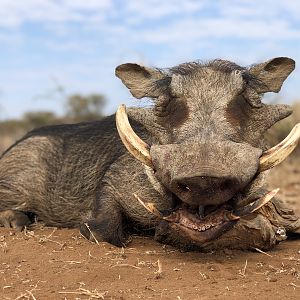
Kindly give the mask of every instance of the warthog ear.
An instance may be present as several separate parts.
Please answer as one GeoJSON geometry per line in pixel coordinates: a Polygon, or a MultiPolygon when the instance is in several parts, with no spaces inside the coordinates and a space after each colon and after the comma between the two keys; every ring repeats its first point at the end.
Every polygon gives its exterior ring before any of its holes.
{"type": "Polygon", "coordinates": [[[285,57],[278,57],[270,60],[266,62],[259,64],[250,67],[249,72],[257,78],[261,83],[257,85],[256,89],[258,93],[273,92],[279,92],[283,83],[290,73],[294,70],[295,66],[295,62],[293,59],[285,57]]]}
{"type": "Polygon", "coordinates": [[[168,77],[163,73],[156,69],[148,68],[132,63],[127,63],[118,66],[115,71],[116,76],[122,80],[125,85],[130,91],[133,96],[139,99],[144,97],[148,97],[157,98],[161,93],[164,86],[162,80],[168,77]]]}

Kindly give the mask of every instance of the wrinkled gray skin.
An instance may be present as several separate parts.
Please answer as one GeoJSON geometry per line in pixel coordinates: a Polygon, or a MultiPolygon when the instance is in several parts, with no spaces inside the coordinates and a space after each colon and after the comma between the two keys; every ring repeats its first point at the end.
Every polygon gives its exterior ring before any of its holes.
{"type": "Polygon", "coordinates": [[[269,127],[292,113],[288,105],[266,105],[261,102],[262,93],[279,91],[283,82],[294,69],[294,60],[287,58],[276,58],[264,63],[245,68],[221,59],[206,64],[194,63],[183,64],[168,70],[151,69],[135,64],[125,64],[117,67],[116,74],[136,98],[151,97],[154,104],[152,108],[137,108],[128,110],[129,119],[136,133],[149,144],[155,171],[143,165],[127,152],[118,135],[115,125],[115,115],[96,122],[44,127],[30,132],[2,155],[0,162],[0,224],[19,229],[30,223],[31,212],[48,225],[67,227],[79,227],[82,234],[93,240],[90,230],[98,241],[106,241],[118,246],[126,245],[129,240],[128,232],[129,228],[155,229],[155,239],[186,249],[208,250],[225,247],[244,249],[255,247],[267,249],[286,237],[284,232],[296,232],[300,226],[298,218],[276,198],[257,212],[244,217],[218,238],[202,243],[195,241],[150,213],[132,195],[137,194],[144,202],[152,202],[161,211],[169,211],[179,205],[196,208],[200,205],[209,210],[226,203],[233,207],[240,207],[265,194],[265,174],[257,174],[259,158],[265,149],[263,135],[269,127]]]}

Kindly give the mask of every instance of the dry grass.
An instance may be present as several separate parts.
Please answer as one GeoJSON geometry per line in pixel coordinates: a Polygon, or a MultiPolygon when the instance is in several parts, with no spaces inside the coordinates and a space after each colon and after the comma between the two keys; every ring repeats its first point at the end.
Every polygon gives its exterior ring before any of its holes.
{"type": "Polygon", "coordinates": [[[68,294],[79,295],[86,296],[90,297],[87,299],[105,299],[103,298],[107,295],[108,291],[102,292],[100,292],[96,289],[95,289],[91,291],[87,289],[80,287],[77,290],[73,291],[60,291],[57,293],[62,294],[68,294]]]}
{"type": "Polygon", "coordinates": [[[158,269],[159,270],[155,271],[155,274],[157,279],[162,277],[163,275],[162,263],[161,262],[158,258],[157,263],[158,269]]]}
{"type": "Polygon", "coordinates": [[[37,300],[33,293],[36,289],[37,291],[37,286],[36,286],[30,290],[26,290],[26,291],[21,293],[18,297],[15,298],[15,300],[27,299],[28,300],[37,300]]]}
{"type": "Polygon", "coordinates": [[[240,270],[239,271],[239,275],[241,275],[243,277],[247,276],[246,275],[246,270],[248,263],[248,262],[246,259],[244,267],[240,270]]]}
{"type": "MultiPolygon", "coordinates": [[[[91,237],[93,238],[95,243],[98,245],[100,245],[98,241],[93,233],[90,228],[88,224],[86,223],[83,224],[87,227],[87,228],[90,233],[91,237]]],[[[86,237],[82,235],[84,238],[86,237]]]]}

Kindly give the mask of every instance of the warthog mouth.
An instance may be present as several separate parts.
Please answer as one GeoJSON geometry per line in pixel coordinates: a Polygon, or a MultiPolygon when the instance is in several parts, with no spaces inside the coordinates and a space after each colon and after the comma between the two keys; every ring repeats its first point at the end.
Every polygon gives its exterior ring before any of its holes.
{"type": "Polygon", "coordinates": [[[280,189],[275,189],[265,195],[261,198],[245,206],[238,209],[233,209],[228,203],[215,207],[209,206],[205,207],[197,206],[192,207],[182,202],[175,208],[171,210],[162,212],[157,209],[153,203],[146,203],[138,196],[134,194],[136,198],[144,208],[159,219],[168,222],[172,228],[182,235],[197,243],[203,243],[208,242],[217,238],[230,229],[236,224],[241,217],[248,215],[256,211],[270,201],[277,193],[280,189]]]}

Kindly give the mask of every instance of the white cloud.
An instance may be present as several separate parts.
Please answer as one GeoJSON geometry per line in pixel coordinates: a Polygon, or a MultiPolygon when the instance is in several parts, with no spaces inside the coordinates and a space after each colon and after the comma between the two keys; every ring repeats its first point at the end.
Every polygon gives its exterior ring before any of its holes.
{"type": "Polygon", "coordinates": [[[185,19],[181,19],[161,28],[153,29],[148,29],[140,32],[138,39],[147,42],[160,44],[161,43],[180,43],[185,41],[189,41],[195,43],[202,39],[208,39],[225,38],[234,39],[239,38],[248,40],[255,39],[284,40],[298,38],[300,37],[300,29],[293,28],[284,20],[274,20],[270,21],[260,20],[238,20],[226,18],[218,18],[196,19],[189,18],[185,19]]]}
{"type": "Polygon", "coordinates": [[[104,14],[111,4],[111,0],[102,0],[98,1],[94,0],[87,0],[83,1],[75,0],[62,0],[58,1],[52,0],[30,0],[22,1],[0,0],[0,26],[5,27],[18,27],[26,22],[38,22],[42,23],[49,22],[66,22],[71,21],[82,22],[86,22],[85,13],[100,14],[98,13],[104,14]]]}
{"type": "Polygon", "coordinates": [[[293,28],[291,21],[285,16],[284,12],[300,17],[300,2],[291,0],[283,1],[266,0],[259,2],[247,0],[233,0],[231,4],[223,0],[214,2],[206,0],[201,1],[193,0],[171,0],[167,1],[155,0],[142,1],[130,0],[119,3],[112,0],[30,0],[22,1],[0,0],[0,27],[18,27],[27,22],[38,22],[51,29],[58,29],[55,34],[60,35],[68,34],[68,22],[72,21],[82,24],[83,28],[95,30],[97,28],[110,34],[120,34],[127,30],[132,30],[131,36],[136,36],[152,43],[160,43],[185,40],[195,38],[218,38],[222,37],[283,39],[299,37],[299,29],[293,28]],[[123,29],[118,32],[113,32],[113,28],[123,29]],[[113,20],[109,21],[108,16],[114,16],[113,20]],[[138,24],[139,28],[130,27],[138,24]]]}
{"type": "MultiPolygon", "coordinates": [[[[5,102],[1,102],[10,109],[8,115],[16,115],[15,106],[21,109],[24,101],[28,110],[32,104],[31,97],[44,91],[52,84],[50,77],[55,75],[69,90],[78,92],[103,91],[112,100],[108,105],[110,112],[116,107],[116,103],[130,98],[114,75],[114,67],[119,63],[130,61],[139,61],[160,67],[167,67],[182,62],[199,58],[206,59],[218,57],[230,59],[242,64],[247,64],[281,55],[290,56],[300,60],[300,28],[298,20],[300,19],[300,1],[288,0],[284,1],[268,0],[259,2],[251,0],[232,0],[229,5],[227,0],[210,1],[206,0],[86,0],[0,0],[0,43],[6,46],[0,58],[7,68],[0,70],[0,89],[4,91],[5,102]],[[3,53],[8,49],[12,49],[14,61],[3,53]],[[34,30],[30,27],[23,30],[22,25],[33,24],[39,30],[34,30]]],[[[291,90],[297,92],[299,71],[293,75],[295,85],[291,90]]]]}
{"type": "Polygon", "coordinates": [[[11,45],[9,46],[14,47],[22,43],[23,39],[21,35],[19,34],[12,34],[14,35],[7,33],[2,33],[1,31],[0,36],[0,43],[2,46],[3,48],[3,45],[11,45]]]}
{"type": "Polygon", "coordinates": [[[113,3],[109,0],[63,0],[62,3],[62,5],[71,9],[73,9],[85,11],[97,11],[110,8],[112,4],[113,3]]]}
{"type": "Polygon", "coordinates": [[[240,19],[245,18],[252,19],[259,18],[268,19],[273,18],[274,20],[278,19],[287,18],[290,20],[294,18],[296,20],[300,20],[300,1],[290,0],[283,1],[279,0],[266,0],[262,1],[244,0],[232,0],[229,6],[227,0],[221,0],[217,2],[217,7],[222,16],[226,16],[232,18],[236,18],[240,19]]]}
{"type": "Polygon", "coordinates": [[[128,0],[125,7],[127,13],[128,13],[129,17],[134,18],[139,21],[142,21],[146,19],[160,19],[168,16],[182,14],[190,13],[194,13],[202,9],[206,1],[188,0],[183,1],[181,0],[172,0],[168,1],[154,0],[144,1],[128,0]]]}

